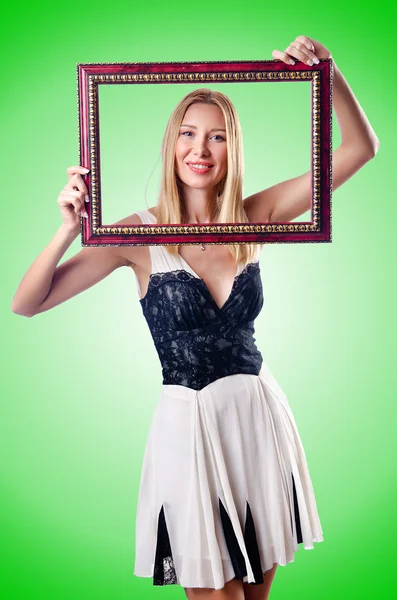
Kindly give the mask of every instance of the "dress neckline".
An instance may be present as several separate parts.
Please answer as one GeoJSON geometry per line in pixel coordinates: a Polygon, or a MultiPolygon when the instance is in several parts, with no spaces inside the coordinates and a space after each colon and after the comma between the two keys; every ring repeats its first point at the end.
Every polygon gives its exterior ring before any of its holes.
{"type": "MultiPolygon", "coordinates": [[[[192,275],[200,281],[201,281],[209,297],[219,312],[223,312],[224,309],[229,302],[232,296],[239,277],[243,271],[242,266],[242,261],[238,262],[236,268],[236,274],[234,278],[230,292],[226,300],[220,307],[215,300],[203,278],[198,275],[186,260],[182,257],[179,252],[177,256],[182,264],[186,267],[181,270],[184,270],[192,275]]],[[[157,223],[156,217],[152,214],[149,210],[145,209],[145,212],[149,215],[153,223],[157,223]]],[[[149,279],[149,285],[150,283],[150,277],[149,279]]],[[[154,273],[149,276],[151,277],[154,273]]],[[[147,294],[143,297],[145,298],[147,294]]]]}
{"type": "Polygon", "coordinates": [[[235,277],[234,277],[231,289],[229,294],[226,300],[220,307],[215,300],[203,278],[199,276],[184,258],[178,252],[178,256],[180,260],[187,268],[191,273],[193,275],[202,282],[206,289],[208,294],[215,305],[219,311],[222,311],[227,303],[228,303],[232,295],[238,278],[241,273],[242,269],[241,270],[242,262],[237,264],[235,277]]]}

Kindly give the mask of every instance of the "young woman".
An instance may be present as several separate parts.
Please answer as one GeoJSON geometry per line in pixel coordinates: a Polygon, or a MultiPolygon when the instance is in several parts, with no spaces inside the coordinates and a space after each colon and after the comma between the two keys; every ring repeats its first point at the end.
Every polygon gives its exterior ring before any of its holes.
{"type": "MultiPolygon", "coordinates": [[[[188,599],[267,600],[277,565],[291,562],[300,543],[306,550],[323,539],[314,493],[302,443],[287,398],[264,363],[254,339],[254,321],[263,306],[263,299],[258,256],[261,245],[146,246],[85,248],[58,267],[59,261],[80,230],[80,217],[87,217],[83,203],[89,199],[83,176],[88,170],[78,165],[67,170],[69,179],[58,199],[63,221],[55,236],[26,273],[17,290],[11,307],[14,312],[30,317],[49,310],[100,281],[117,268],[125,265],[134,269],[142,310],[150,329],[162,365],[163,385],[149,433],[142,468],[136,523],[136,552],[134,574],[153,578],[154,585],[181,584],[188,599]]],[[[311,208],[311,172],[304,174],[242,199],[243,162],[240,123],[233,105],[224,94],[200,88],[183,98],[169,119],[162,145],[163,170],[158,206],[136,212],[118,223],[151,223],[272,222],[293,220],[311,208]]],[[[333,155],[333,190],[339,187],[375,155],[380,143],[339,69],[334,65],[333,101],[343,140],[333,155]]],[[[288,63],[293,59],[309,64],[332,55],[321,43],[301,35],[284,52],[274,51],[273,56],[288,63]]]]}

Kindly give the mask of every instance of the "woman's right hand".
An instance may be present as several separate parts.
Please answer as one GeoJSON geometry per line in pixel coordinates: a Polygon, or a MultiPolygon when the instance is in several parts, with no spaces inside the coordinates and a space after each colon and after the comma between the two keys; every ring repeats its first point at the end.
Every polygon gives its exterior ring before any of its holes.
{"type": "Polygon", "coordinates": [[[90,170],[80,166],[71,166],[67,170],[69,180],[58,197],[58,202],[61,212],[63,224],[69,229],[74,231],[80,229],[80,217],[88,218],[84,203],[89,201],[88,190],[82,176],[87,174],[90,170]]]}

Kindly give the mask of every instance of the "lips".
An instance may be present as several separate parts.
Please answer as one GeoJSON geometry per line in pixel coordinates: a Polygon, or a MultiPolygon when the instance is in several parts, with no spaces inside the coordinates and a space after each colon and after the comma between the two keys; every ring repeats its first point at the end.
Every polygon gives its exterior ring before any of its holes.
{"type": "Polygon", "coordinates": [[[195,163],[191,162],[190,163],[186,163],[187,165],[193,172],[201,174],[208,173],[214,165],[210,164],[212,163],[198,161],[200,162],[195,163]]]}

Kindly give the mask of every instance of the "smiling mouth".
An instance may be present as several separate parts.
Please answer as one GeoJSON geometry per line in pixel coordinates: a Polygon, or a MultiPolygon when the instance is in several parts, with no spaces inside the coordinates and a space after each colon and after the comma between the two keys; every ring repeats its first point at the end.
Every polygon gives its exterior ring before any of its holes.
{"type": "Polygon", "coordinates": [[[189,168],[193,171],[197,173],[205,173],[212,169],[214,165],[209,164],[197,163],[186,163],[189,168]]]}

